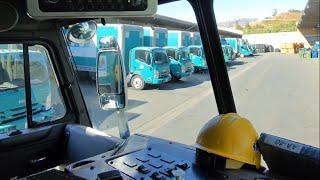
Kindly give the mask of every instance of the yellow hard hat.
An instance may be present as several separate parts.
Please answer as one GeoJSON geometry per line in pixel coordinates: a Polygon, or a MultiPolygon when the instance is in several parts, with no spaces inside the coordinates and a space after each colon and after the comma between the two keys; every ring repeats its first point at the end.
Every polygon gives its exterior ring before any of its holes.
{"type": "Polygon", "coordinates": [[[245,163],[253,165],[260,169],[261,154],[256,150],[256,143],[258,139],[258,135],[250,121],[234,113],[228,113],[230,114],[221,115],[217,116],[208,122],[200,131],[197,138],[195,146],[199,149],[222,157],[227,158],[227,165],[234,166],[238,166],[232,168],[239,168],[245,163]]]}

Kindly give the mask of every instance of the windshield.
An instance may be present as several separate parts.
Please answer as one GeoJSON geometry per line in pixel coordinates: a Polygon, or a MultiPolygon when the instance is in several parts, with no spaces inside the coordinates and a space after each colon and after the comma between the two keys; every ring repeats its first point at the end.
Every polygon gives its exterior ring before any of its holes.
{"type": "Polygon", "coordinates": [[[154,50],[153,53],[152,53],[155,64],[162,64],[169,63],[168,57],[165,51],[160,51],[154,50]]]}
{"type": "Polygon", "coordinates": [[[184,60],[189,58],[189,52],[187,48],[180,48],[178,52],[179,61],[180,60],[184,60]]]}
{"type": "Polygon", "coordinates": [[[202,56],[202,51],[200,47],[191,47],[189,50],[191,55],[192,54],[198,56],[202,56]]]}
{"type": "MultiPolygon", "coordinates": [[[[193,145],[201,128],[207,122],[219,114],[213,88],[220,86],[211,81],[210,77],[219,78],[212,75],[224,71],[228,73],[237,112],[242,116],[248,118],[259,134],[263,132],[284,137],[316,146],[319,146],[319,60],[315,58],[317,50],[311,50],[318,36],[301,34],[298,26],[308,0],[297,0],[296,7],[290,3],[281,3],[287,6],[280,6],[277,0],[267,1],[246,1],[214,0],[215,7],[207,7],[214,9],[222,45],[227,45],[226,39],[230,45],[222,49],[226,69],[221,69],[217,72],[208,71],[205,55],[212,54],[204,51],[213,47],[202,48],[208,46],[208,42],[198,42],[190,36],[183,36],[199,32],[199,27],[192,8],[187,0],[183,0],[165,4],[159,5],[157,14],[152,21],[143,19],[136,22],[133,17],[128,24],[121,24],[122,29],[118,29],[119,24],[108,24],[104,26],[98,22],[98,32],[106,32],[102,36],[118,35],[117,39],[126,66],[128,85],[128,105],[125,111],[124,115],[129,122],[130,133],[141,133],[193,145]],[[154,47],[144,47],[144,39],[145,35],[141,21],[149,22],[148,26],[161,26],[155,22],[165,21],[169,18],[175,23],[164,24],[162,28],[167,28],[166,40],[163,40],[165,48],[178,49],[184,46],[190,51],[181,48],[177,53],[173,51],[166,52],[154,47]],[[184,58],[189,58],[190,62],[168,61],[168,57],[179,57],[184,58]],[[150,49],[157,49],[151,53],[151,64],[144,52],[150,49]],[[242,49],[252,46],[256,46],[255,50],[242,49]],[[185,27],[185,20],[189,26],[185,27]],[[129,58],[130,54],[135,57],[129,58]]],[[[73,59],[79,75],[79,83],[94,127],[105,132],[118,136],[116,109],[105,111],[100,109],[97,97],[95,64],[97,50],[94,44],[90,46],[73,44],[68,45],[78,48],[78,52],[73,52],[73,59]]],[[[102,35],[98,33],[91,42],[98,42],[102,35]]],[[[162,40],[160,36],[147,36],[153,40],[162,40]]],[[[210,57],[209,61],[220,61],[210,57]]],[[[120,23],[116,19],[114,23],[120,23]]],[[[225,88],[219,89],[224,92],[225,88]]]]}

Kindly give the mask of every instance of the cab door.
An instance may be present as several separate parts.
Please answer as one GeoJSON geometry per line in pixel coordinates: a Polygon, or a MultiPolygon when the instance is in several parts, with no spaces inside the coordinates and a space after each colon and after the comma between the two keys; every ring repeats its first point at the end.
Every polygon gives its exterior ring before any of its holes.
{"type": "Polygon", "coordinates": [[[151,83],[154,76],[151,59],[150,51],[146,50],[136,50],[135,53],[135,57],[133,61],[130,63],[132,63],[131,66],[132,66],[134,70],[134,74],[136,74],[140,75],[145,82],[150,83],[151,83]]]}

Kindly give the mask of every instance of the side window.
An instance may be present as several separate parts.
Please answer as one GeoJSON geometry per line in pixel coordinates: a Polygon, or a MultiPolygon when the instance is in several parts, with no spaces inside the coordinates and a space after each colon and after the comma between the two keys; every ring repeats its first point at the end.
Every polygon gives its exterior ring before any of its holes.
{"type": "Polygon", "coordinates": [[[137,50],[135,53],[135,58],[139,60],[148,64],[152,63],[150,61],[150,56],[148,51],[142,50],[137,50]]]}
{"type": "MultiPolygon", "coordinates": [[[[20,129],[24,129],[28,127],[27,124],[25,85],[24,60],[22,44],[2,44],[0,47],[0,123],[0,133],[5,133],[11,130],[20,129]]],[[[65,112],[65,107],[61,97],[59,86],[52,68],[50,58],[45,47],[38,45],[33,46],[29,46],[29,65],[30,77],[31,93],[32,115],[32,119],[34,123],[39,123],[56,120],[64,116],[65,112]]]]}

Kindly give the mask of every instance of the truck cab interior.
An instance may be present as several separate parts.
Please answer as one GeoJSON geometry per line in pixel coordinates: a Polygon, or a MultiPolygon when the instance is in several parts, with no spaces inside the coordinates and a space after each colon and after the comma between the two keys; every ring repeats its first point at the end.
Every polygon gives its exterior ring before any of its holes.
{"type": "MultiPolygon", "coordinates": [[[[70,60],[70,55],[67,45],[65,36],[61,29],[70,25],[114,14],[114,16],[121,15],[121,8],[115,3],[104,10],[97,6],[96,15],[93,10],[86,14],[82,2],[89,6],[91,1],[69,1],[75,6],[58,6],[60,0],[12,0],[8,1],[0,0],[0,44],[19,44],[23,54],[24,63],[25,109],[26,118],[25,123],[26,128],[13,130],[0,134],[0,179],[20,178],[31,179],[173,179],[177,178],[194,179],[262,179],[287,178],[287,173],[290,168],[278,168],[274,160],[270,161],[276,173],[272,174],[263,173],[265,169],[245,168],[237,170],[226,170],[217,167],[217,171],[196,165],[200,158],[196,156],[206,157],[206,153],[197,153],[196,148],[166,140],[138,134],[132,135],[125,139],[111,136],[92,128],[92,124],[79,86],[79,82],[73,65],[70,60]],[[61,93],[65,114],[57,119],[37,123],[32,117],[36,115],[32,110],[32,105],[29,60],[28,52],[34,45],[39,45],[45,48],[57,83],[57,88],[61,93]]],[[[235,113],[236,109],[220,44],[220,40],[211,1],[195,0],[189,0],[195,12],[198,23],[208,67],[218,108],[220,114],[235,113]]],[[[272,144],[262,143],[261,147],[267,147],[267,152],[273,152],[277,155],[278,159],[287,160],[292,163],[302,162],[298,175],[306,177],[319,176],[319,149],[283,139],[284,142],[292,143],[309,151],[308,155],[304,155],[285,149],[272,151],[272,144]]],[[[140,15],[152,15],[152,4],[161,4],[171,2],[171,0],[142,0],[131,6],[127,6],[127,16],[134,13],[130,16],[140,15]],[[151,10],[144,12],[146,6],[150,6],[151,10]]],[[[275,158],[272,156],[267,156],[267,160],[275,158]]]]}

